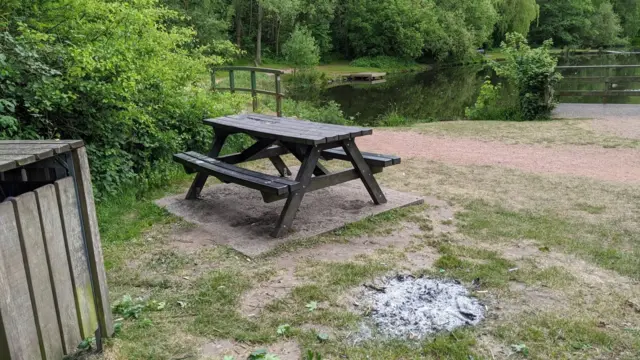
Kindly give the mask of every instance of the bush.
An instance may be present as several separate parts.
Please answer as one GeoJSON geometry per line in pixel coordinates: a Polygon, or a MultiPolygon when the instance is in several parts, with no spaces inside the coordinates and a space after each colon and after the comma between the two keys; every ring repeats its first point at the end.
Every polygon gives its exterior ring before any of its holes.
{"type": "Polygon", "coordinates": [[[351,125],[352,121],[345,118],[340,106],[335,102],[331,101],[325,105],[319,106],[307,101],[296,101],[288,99],[285,99],[283,103],[283,112],[286,117],[296,117],[300,119],[308,120],[325,123],[343,125],[351,125]]]}
{"type": "Polygon", "coordinates": [[[416,68],[418,65],[414,60],[410,59],[406,59],[398,58],[387,56],[377,56],[375,57],[363,57],[353,60],[349,65],[356,67],[367,67],[385,69],[393,70],[394,69],[399,69],[416,68]]]}
{"type": "Polygon", "coordinates": [[[465,117],[471,120],[520,120],[518,110],[514,104],[508,103],[509,97],[505,95],[502,84],[493,85],[490,79],[487,79],[482,86],[478,97],[473,107],[469,107],[465,109],[465,117]]]}
{"type": "Polygon", "coordinates": [[[316,41],[309,30],[303,27],[297,27],[283,46],[282,51],[287,61],[297,69],[306,69],[318,65],[320,61],[320,51],[316,41]]]}
{"type": "Polygon", "coordinates": [[[326,90],[328,82],[325,73],[313,69],[309,69],[298,72],[294,75],[286,78],[286,92],[289,97],[294,100],[303,100],[315,102],[319,100],[322,92],[326,90]]]}
{"type": "Polygon", "coordinates": [[[211,136],[211,129],[200,124],[203,117],[234,113],[244,108],[247,98],[230,95],[214,95],[195,85],[207,76],[209,66],[221,64],[224,58],[204,55],[205,49],[193,47],[194,31],[177,26],[166,28],[165,24],[179,15],[160,6],[156,0],[119,1],[115,0],[68,0],[63,7],[49,5],[31,6],[28,1],[18,2],[12,10],[20,16],[9,13],[10,24],[1,28],[0,48],[0,138],[81,138],[87,143],[97,194],[116,193],[126,183],[162,182],[169,172],[172,154],[183,149],[207,149],[211,136]]]}
{"type": "Polygon", "coordinates": [[[505,57],[505,62],[494,62],[490,64],[498,75],[514,86],[518,100],[518,117],[523,120],[534,120],[549,119],[556,104],[555,93],[555,87],[563,77],[556,71],[557,59],[550,52],[552,41],[547,39],[541,47],[533,49],[529,46],[526,39],[519,33],[507,34],[507,40],[501,44],[501,50],[505,57]]]}

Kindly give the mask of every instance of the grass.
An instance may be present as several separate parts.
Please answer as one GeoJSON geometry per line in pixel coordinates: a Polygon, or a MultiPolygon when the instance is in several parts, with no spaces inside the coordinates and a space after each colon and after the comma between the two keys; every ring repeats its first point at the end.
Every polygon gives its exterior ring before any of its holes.
{"type": "Polygon", "coordinates": [[[458,121],[423,123],[417,124],[410,128],[424,134],[431,135],[468,138],[489,141],[497,141],[509,144],[580,145],[594,145],[609,148],[640,148],[640,141],[636,139],[628,139],[599,133],[589,128],[589,121],[579,120],[558,120],[554,121],[509,122],[501,121],[458,121]]]}
{"type": "MultiPolygon", "coordinates": [[[[425,206],[411,207],[384,213],[347,226],[332,233],[283,245],[263,257],[250,259],[226,247],[213,245],[202,249],[183,249],[169,241],[187,225],[153,204],[153,200],[167,194],[184,192],[192,177],[178,176],[163,188],[143,195],[131,193],[98,204],[112,302],[126,295],[167,304],[162,311],[144,311],[138,319],[125,319],[120,334],[108,342],[105,359],[160,359],[199,358],[202,345],[220,338],[239,342],[238,349],[258,349],[282,341],[295,341],[303,351],[318,351],[324,358],[375,359],[492,359],[606,358],[631,359],[640,357],[640,315],[629,303],[640,303],[640,289],[640,189],[634,185],[606,183],[577,178],[532,174],[504,168],[483,166],[458,166],[407,158],[398,168],[381,174],[380,179],[387,186],[445,200],[458,210],[454,221],[438,218],[438,208],[425,206]],[[357,330],[362,315],[351,311],[350,297],[360,285],[385,274],[408,268],[412,256],[423,256],[429,259],[422,268],[412,268],[414,273],[460,280],[488,305],[489,315],[478,328],[459,330],[420,341],[379,340],[354,344],[347,335],[357,330]],[[331,243],[349,244],[355,238],[397,237],[407,222],[416,233],[415,242],[405,248],[388,246],[342,262],[289,257],[298,250],[331,243]],[[263,295],[264,310],[243,314],[240,306],[247,291],[263,286],[264,281],[274,282],[291,267],[296,280],[281,298],[263,295]],[[455,233],[437,235],[433,230],[440,223],[458,227],[455,233]],[[321,341],[310,325],[318,326],[332,333],[328,341],[321,341]],[[279,326],[288,323],[292,330],[285,336],[276,334],[279,326]],[[318,305],[312,312],[307,305],[314,302],[318,305]]],[[[549,145],[586,142],[635,147],[625,140],[590,137],[579,121],[505,125],[499,122],[470,122],[433,124],[416,129],[459,137],[481,137],[504,142],[543,143],[549,145]]]]}

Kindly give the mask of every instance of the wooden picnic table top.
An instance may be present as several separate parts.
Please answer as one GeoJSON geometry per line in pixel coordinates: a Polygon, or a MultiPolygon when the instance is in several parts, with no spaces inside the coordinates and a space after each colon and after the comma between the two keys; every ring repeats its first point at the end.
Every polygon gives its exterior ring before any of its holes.
{"type": "Polygon", "coordinates": [[[0,140],[0,172],[11,170],[31,163],[49,158],[59,154],[65,153],[77,148],[84,146],[83,140],[0,140]]]}
{"type": "Polygon", "coordinates": [[[215,128],[232,133],[242,132],[257,137],[284,141],[294,143],[310,145],[317,145],[335,142],[372,134],[373,132],[371,128],[348,126],[320,123],[290,118],[279,117],[259,114],[242,114],[205,120],[204,123],[210,125],[215,128]]]}

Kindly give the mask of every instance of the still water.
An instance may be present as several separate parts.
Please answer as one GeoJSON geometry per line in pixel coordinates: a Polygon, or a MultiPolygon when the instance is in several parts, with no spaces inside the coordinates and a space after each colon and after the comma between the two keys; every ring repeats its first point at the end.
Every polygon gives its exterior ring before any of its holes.
{"type": "MultiPolygon", "coordinates": [[[[388,75],[385,83],[373,85],[364,84],[348,84],[332,87],[326,90],[323,95],[324,100],[332,100],[338,103],[346,116],[355,118],[359,123],[374,125],[378,120],[391,113],[408,118],[425,120],[430,119],[437,120],[458,119],[463,118],[465,109],[473,104],[486,77],[491,76],[494,81],[498,80],[492,72],[481,65],[440,68],[424,72],[388,75]]],[[[589,56],[585,55],[559,59],[559,65],[611,65],[640,64],[640,55],[603,55],[589,56]]],[[[624,76],[640,76],[640,68],[610,70],[596,69],[562,70],[563,76],[567,77],[624,76]]],[[[604,90],[605,83],[584,83],[566,79],[560,86],[560,90],[604,90]]],[[[562,97],[559,102],[601,103],[603,98],[583,97],[562,97]]],[[[640,103],[640,97],[626,97],[608,98],[607,103],[640,103]]],[[[640,82],[613,85],[616,90],[633,89],[640,89],[640,82]]]]}

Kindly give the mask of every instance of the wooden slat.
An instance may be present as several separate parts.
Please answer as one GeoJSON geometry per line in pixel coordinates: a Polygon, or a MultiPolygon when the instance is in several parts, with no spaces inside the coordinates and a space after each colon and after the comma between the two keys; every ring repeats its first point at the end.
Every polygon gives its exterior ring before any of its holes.
{"type": "Polygon", "coordinates": [[[88,159],[85,147],[83,147],[72,152],[73,158],[75,176],[76,178],[81,211],[83,220],[84,232],[91,266],[93,287],[97,308],[97,316],[103,332],[101,335],[105,337],[109,337],[113,335],[114,329],[109,299],[109,294],[107,280],[102,252],[98,221],[96,213],[88,159]]]}
{"type": "Polygon", "coordinates": [[[640,96],[640,90],[636,91],[628,90],[619,90],[597,91],[592,91],[584,90],[586,91],[576,90],[562,90],[558,92],[558,96],[582,96],[605,97],[628,96],[640,96]]]}
{"type": "Polygon", "coordinates": [[[36,160],[40,160],[52,157],[54,154],[54,150],[45,148],[30,148],[8,147],[0,147],[0,156],[13,155],[32,155],[36,157],[36,160]]]}
{"type": "Polygon", "coordinates": [[[23,166],[32,163],[36,161],[36,157],[32,155],[0,155],[0,164],[5,164],[0,166],[0,171],[5,171],[13,169],[19,166],[23,166]]]}
{"type": "MultiPolygon", "coordinates": [[[[273,192],[277,194],[284,194],[289,193],[289,186],[280,182],[274,182],[275,178],[270,180],[265,179],[264,173],[260,177],[229,169],[225,167],[217,166],[225,163],[213,164],[183,153],[174,155],[174,160],[182,164],[193,168],[200,172],[206,173],[216,177],[223,181],[234,183],[254,189],[266,192],[273,192]]],[[[224,164],[228,166],[234,165],[224,164]]]]}
{"type": "MultiPolygon", "coordinates": [[[[376,154],[372,153],[362,152],[362,155],[367,163],[368,164],[373,167],[386,167],[399,164],[401,163],[401,158],[396,156],[376,154]]],[[[329,160],[333,159],[346,160],[348,161],[349,159],[347,155],[343,149],[330,149],[322,152],[323,157],[329,160]]]]}
{"type": "Polygon", "coordinates": [[[31,192],[22,195],[15,199],[11,200],[14,206],[23,253],[24,261],[26,268],[31,298],[40,340],[40,346],[44,359],[61,359],[64,354],[59,328],[50,276],[40,222],[35,193],[31,192]]]}
{"type": "Polygon", "coordinates": [[[238,66],[234,66],[230,67],[216,67],[211,70],[216,71],[252,71],[259,72],[276,74],[280,75],[284,74],[284,71],[276,69],[256,67],[238,66]]]}
{"type": "Polygon", "coordinates": [[[9,202],[0,203],[0,348],[0,359],[41,359],[41,355],[37,330],[22,253],[13,205],[9,202]]]}
{"type": "Polygon", "coordinates": [[[288,186],[293,190],[296,190],[299,185],[299,183],[293,180],[286,178],[269,175],[236,166],[232,164],[225,163],[218,160],[212,159],[204,155],[194,152],[187,152],[186,154],[192,157],[226,169],[264,180],[266,182],[273,182],[288,186]]]}
{"type": "MultiPolygon", "coordinates": [[[[287,154],[290,152],[288,150],[280,146],[275,145],[270,147],[255,155],[245,161],[250,161],[279,156],[287,154]]],[[[241,156],[241,153],[235,153],[215,158],[219,161],[232,164],[237,163],[241,156]]]]}
{"type": "Polygon", "coordinates": [[[53,146],[60,145],[67,145],[71,147],[71,149],[75,149],[84,146],[84,141],[80,140],[0,140],[0,146],[7,145],[14,145],[18,144],[25,145],[49,145],[53,146]]]}
{"type": "Polygon", "coordinates": [[[88,338],[93,336],[98,327],[98,323],[94,300],[86,250],[83,242],[82,229],[77,196],[73,178],[69,177],[55,182],[56,193],[59,205],[59,211],[61,215],[62,225],[65,241],[66,251],[71,278],[75,303],[77,312],[76,316],[79,322],[82,338],[88,338]]]}
{"type": "Polygon", "coordinates": [[[49,268],[60,332],[62,337],[65,354],[72,354],[82,340],[76,309],[74,293],[62,226],[57,197],[53,185],[46,185],[35,190],[49,268]]]}

